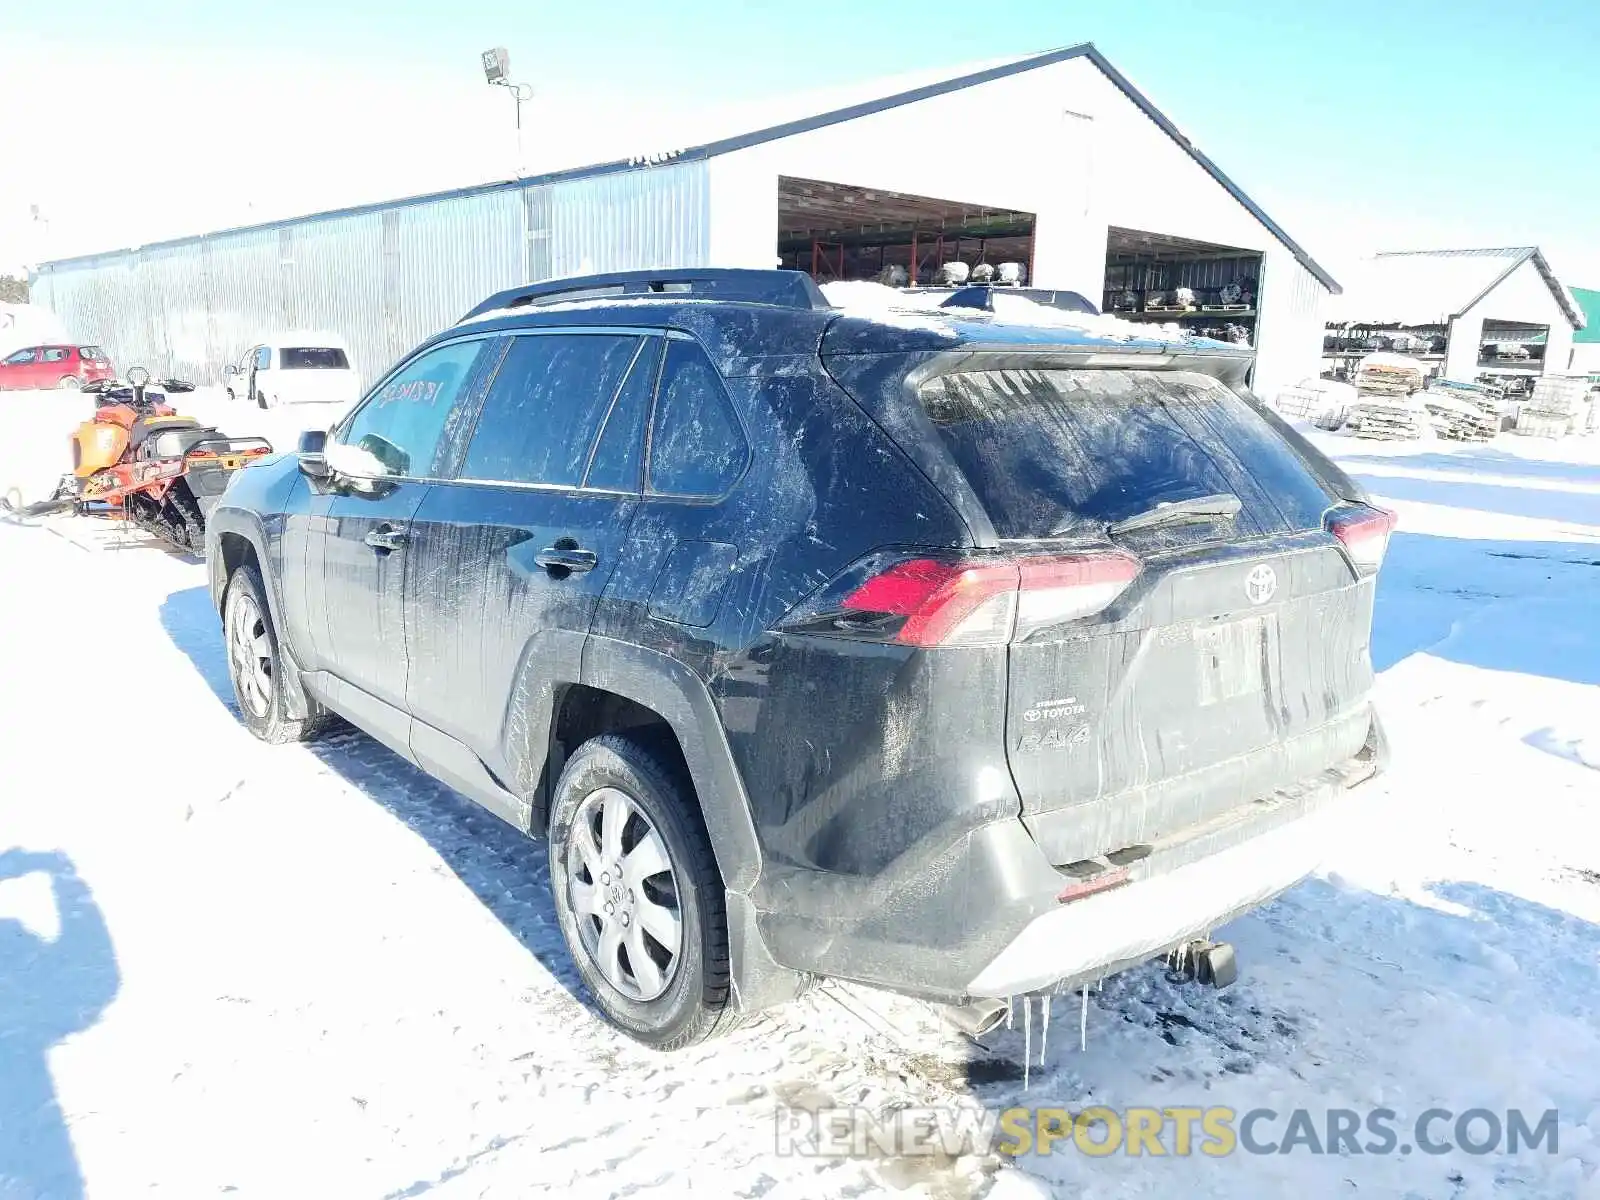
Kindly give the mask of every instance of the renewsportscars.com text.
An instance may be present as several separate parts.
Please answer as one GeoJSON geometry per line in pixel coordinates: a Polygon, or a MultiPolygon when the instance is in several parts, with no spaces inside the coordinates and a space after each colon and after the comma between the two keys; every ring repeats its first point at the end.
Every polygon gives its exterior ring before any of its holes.
{"type": "Polygon", "coordinates": [[[847,1106],[810,1112],[784,1109],[776,1116],[776,1147],[778,1154],[829,1157],[952,1155],[996,1151],[1013,1157],[1062,1153],[1163,1157],[1308,1154],[1315,1155],[1406,1155],[1559,1153],[1559,1112],[1553,1109],[1540,1111],[1430,1108],[1410,1119],[1388,1108],[1327,1110],[1166,1106],[1117,1109],[1099,1106],[1077,1110],[1055,1107],[1017,1107],[998,1112],[960,1107],[907,1108],[884,1114],[847,1106]]]}

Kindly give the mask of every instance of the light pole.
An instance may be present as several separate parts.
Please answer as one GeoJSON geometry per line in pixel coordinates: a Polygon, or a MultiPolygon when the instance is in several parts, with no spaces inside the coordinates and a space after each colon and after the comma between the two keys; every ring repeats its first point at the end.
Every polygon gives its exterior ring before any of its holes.
{"type": "Polygon", "coordinates": [[[510,77],[508,51],[502,46],[482,52],[481,61],[487,83],[504,87],[514,96],[517,145],[517,162],[516,173],[519,178],[525,174],[525,160],[523,140],[522,107],[524,102],[532,99],[534,91],[531,85],[515,82],[510,77]]]}

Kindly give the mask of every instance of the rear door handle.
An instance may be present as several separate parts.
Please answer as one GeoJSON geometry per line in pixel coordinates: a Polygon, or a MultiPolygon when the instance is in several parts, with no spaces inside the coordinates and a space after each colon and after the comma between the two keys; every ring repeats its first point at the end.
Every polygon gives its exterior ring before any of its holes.
{"type": "Polygon", "coordinates": [[[375,528],[367,533],[364,538],[365,544],[382,553],[392,552],[404,548],[408,541],[408,535],[402,530],[392,526],[383,525],[375,528]]]}
{"type": "Polygon", "coordinates": [[[570,539],[563,539],[555,545],[545,548],[535,556],[536,564],[561,577],[570,574],[587,572],[597,566],[598,558],[595,552],[577,547],[570,539]]]}

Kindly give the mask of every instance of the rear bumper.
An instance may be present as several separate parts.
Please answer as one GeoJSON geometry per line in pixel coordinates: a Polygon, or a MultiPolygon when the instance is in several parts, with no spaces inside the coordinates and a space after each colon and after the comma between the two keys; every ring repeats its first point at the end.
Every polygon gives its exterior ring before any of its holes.
{"type": "Polygon", "coordinates": [[[893,882],[879,878],[846,895],[813,879],[785,878],[783,906],[761,906],[759,928],[775,959],[788,967],[935,999],[1001,998],[1041,990],[1071,988],[1159,956],[1272,899],[1316,870],[1345,794],[1379,773],[1387,763],[1388,747],[1375,713],[1367,742],[1358,755],[1151,843],[1117,853],[1100,864],[1126,879],[1117,886],[1063,903],[1057,897],[1081,876],[1057,868],[1015,817],[983,825],[893,882]]]}
{"type": "Polygon", "coordinates": [[[1070,988],[1160,955],[1213,930],[1268,901],[1307,877],[1320,865],[1328,819],[1321,811],[1345,789],[1338,781],[1329,781],[1300,799],[1310,801],[1316,811],[1301,813],[1280,826],[1171,870],[1065,904],[1033,919],[965,985],[971,996],[1001,998],[1048,988],[1070,988]]]}

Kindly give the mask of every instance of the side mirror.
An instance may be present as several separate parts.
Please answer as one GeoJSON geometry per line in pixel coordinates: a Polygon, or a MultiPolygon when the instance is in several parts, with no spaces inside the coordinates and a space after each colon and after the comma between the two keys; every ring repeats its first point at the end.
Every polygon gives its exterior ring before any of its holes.
{"type": "Polygon", "coordinates": [[[305,430],[300,433],[297,443],[299,470],[309,478],[320,483],[330,483],[335,475],[334,469],[327,461],[325,454],[328,433],[322,430],[305,430]]]}
{"type": "Polygon", "coordinates": [[[335,473],[322,453],[303,453],[298,456],[298,463],[300,471],[310,479],[320,482],[327,482],[332,480],[335,473]]]}

